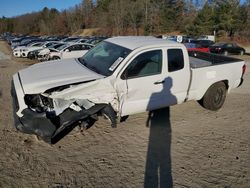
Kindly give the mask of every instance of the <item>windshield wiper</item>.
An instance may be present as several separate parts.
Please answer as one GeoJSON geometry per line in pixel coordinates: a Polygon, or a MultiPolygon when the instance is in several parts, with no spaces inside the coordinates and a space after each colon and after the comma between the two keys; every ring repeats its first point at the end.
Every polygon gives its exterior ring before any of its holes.
{"type": "Polygon", "coordinates": [[[96,67],[89,65],[88,64],[88,68],[89,68],[93,71],[99,74],[101,74],[101,73],[96,67]]]}
{"type": "Polygon", "coordinates": [[[86,62],[83,58],[79,58],[79,60],[84,66],[93,71],[99,74],[101,74],[101,72],[95,67],[86,63],[86,62]]]}

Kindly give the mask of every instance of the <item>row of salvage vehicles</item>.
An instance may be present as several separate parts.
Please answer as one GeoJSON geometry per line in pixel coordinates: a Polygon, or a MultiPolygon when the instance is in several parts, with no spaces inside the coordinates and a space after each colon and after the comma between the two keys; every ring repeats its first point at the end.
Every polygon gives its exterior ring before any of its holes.
{"type": "Polygon", "coordinates": [[[95,46],[95,45],[97,41],[90,43],[89,44],[89,39],[83,38],[77,38],[73,40],[68,40],[68,41],[65,39],[57,41],[50,41],[52,40],[46,41],[31,41],[27,44],[15,46],[13,47],[12,45],[13,51],[14,58],[15,57],[19,57],[33,59],[37,59],[40,61],[46,61],[59,59],[76,58],[82,57],[88,50],[95,46]]]}

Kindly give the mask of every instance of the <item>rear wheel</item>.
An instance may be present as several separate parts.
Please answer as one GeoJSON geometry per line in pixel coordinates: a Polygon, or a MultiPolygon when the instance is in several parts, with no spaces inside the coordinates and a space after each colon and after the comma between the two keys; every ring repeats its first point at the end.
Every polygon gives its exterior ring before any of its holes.
{"type": "Polygon", "coordinates": [[[223,106],[226,96],[227,89],[225,83],[223,82],[218,82],[209,87],[209,88],[206,92],[202,99],[199,101],[198,101],[200,105],[209,110],[216,111],[220,109],[223,106]]]}

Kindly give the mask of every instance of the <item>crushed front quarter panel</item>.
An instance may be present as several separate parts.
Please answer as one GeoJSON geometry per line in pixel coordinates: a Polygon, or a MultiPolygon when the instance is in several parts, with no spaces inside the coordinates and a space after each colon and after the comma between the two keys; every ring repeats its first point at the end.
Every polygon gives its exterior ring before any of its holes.
{"type": "Polygon", "coordinates": [[[78,105],[85,107],[86,109],[90,107],[95,104],[111,104],[115,111],[119,112],[118,103],[118,96],[116,91],[108,79],[100,79],[94,81],[77,85],[74,85],[62,91],[57,92],[57,91],[53,92],[48,96],[54,100],[60,100],[62,99],[66,101],[72,101],[78,103],[78,105]]]}

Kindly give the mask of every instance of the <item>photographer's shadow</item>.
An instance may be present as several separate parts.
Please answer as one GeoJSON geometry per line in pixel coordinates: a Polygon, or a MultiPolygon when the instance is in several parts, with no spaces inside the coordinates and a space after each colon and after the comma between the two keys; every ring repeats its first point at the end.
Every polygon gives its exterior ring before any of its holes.
{"type": "MultiPolygon", "coordinates": [[[[149,112],[147,121],[146,126],[150,128],[148,149],[146,163],[145,175],[144,180],[144,188],[157,188],[159,187],[164,188],[169,188],[173,187],[173,183],[171,169],[171,133],[170,112],[170,107],[163,108],[149,112]]],[[[165,100],[170,100],[176,103],[177,101],[176,97],[171,94],[170,90],[172,86],[172,79],[168,77],[165,80],[165,82],[168,82],[163,84],[163,89],[160,93],[166,93],[169,98],[165,100]]],[[[158,95],[159,93],[153,93],[151,97],[153,101],[154,96],[158,95]]]]}

